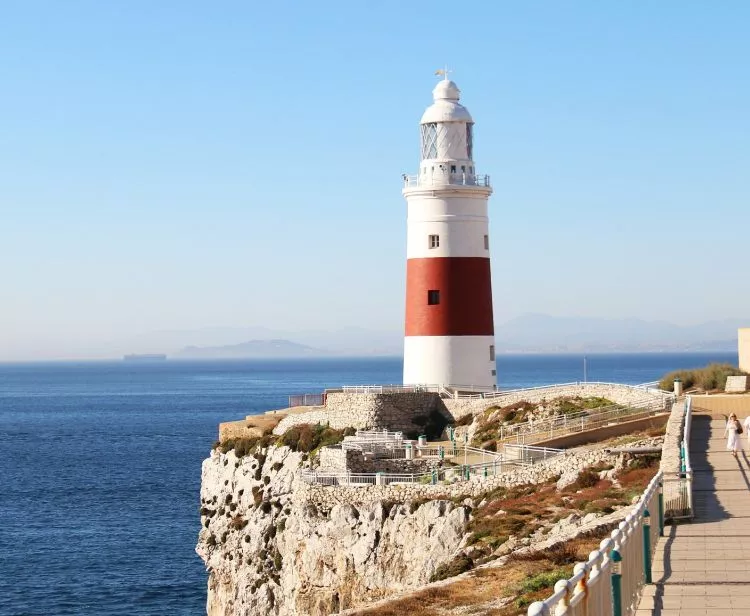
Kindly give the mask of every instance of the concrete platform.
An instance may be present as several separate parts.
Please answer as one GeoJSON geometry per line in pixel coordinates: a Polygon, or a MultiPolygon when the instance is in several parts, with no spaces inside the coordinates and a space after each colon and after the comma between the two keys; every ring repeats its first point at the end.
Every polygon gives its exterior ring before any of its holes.
{"type": "Polygon", "coordinates": [[[707,616],[715,614],[731,616],[750,615],[750,448],[744,434],[742,438],[743,449],[736,460],[726,449],[725,420],[697,414],[693,419],[690,452],[694,475],[693,493],[695,518],[692,523],[666,527],[664,538],[659,541],[652,569],[654,584],[646,586],[636,616],[707,616]]]}

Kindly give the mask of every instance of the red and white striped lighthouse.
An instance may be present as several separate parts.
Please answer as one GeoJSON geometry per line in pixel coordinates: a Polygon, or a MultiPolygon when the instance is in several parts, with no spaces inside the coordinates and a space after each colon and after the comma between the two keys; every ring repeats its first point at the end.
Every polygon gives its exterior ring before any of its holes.
{"type": "Polygon", "coordinates": [[[406,309],[404,361],[404,385],[434,384],[457,389],[468,388],[491,390],[496,388],[496,375],[488,223],[488,199],[492,191],[488,176],[476,175],[473,157],[473,120],[467,109],[459,103],[460,90],[447,76],[433,89],[434,102],[421,118],[421,162],[418,176],[405,176],[404,195],[408,205],[406,309]]]}

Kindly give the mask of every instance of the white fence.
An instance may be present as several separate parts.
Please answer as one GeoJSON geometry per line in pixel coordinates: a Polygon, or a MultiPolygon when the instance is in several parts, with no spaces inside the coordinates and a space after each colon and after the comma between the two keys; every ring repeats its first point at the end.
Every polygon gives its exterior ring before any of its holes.
{"type": "MultiPolygon", "coordinates": [[[[300,472],[300,477],[305,483],[329,486],[352,486],[385,485],[393,483],[448,484],[478,478],[489,478],[515,469],[520,466],[528,466],[564,453],[564,450],[548,448],[512,445],[500,452],[494,452],[468,446],[460,447],[431,446],[427,447],[417,445],[404,441],[406,447],[414,447],[413,458],[437,458],[445,461],[446,466],[429,472],[412,474],[376,472],[370,473],[352,473],[348,472],[304,469],[300,472]],[[476,459],[480,454],[482,462],[458,464],[462,455],[465,460],[476,459]]],[[[394,454],[386,457],[400,458],[404,457],[394,449],[394,454]]]]}
{"type": "Polygon", "coordinates": [[[692,396],[687,396],[685,402],[685,410],[682,431],[682,438],[680,446],[680,472],[678,477],[664,477],[664,516],[669,519],[690,519],[694,516],[692,490],[693,473],[690,458],[689,448],[692,422],[692,396]]]}
{"type": "Polygon", "coordinates": [[[587,562],[575,565],[573,577],[555,583],[554,593],[544,601],[533,603],[528,609],[527,616],[633,616],[637,608],[643,585],[652,582],[651,565],[657,540],[663,530],[660,491],[662,476],[660,471],[652,480],[631,512],[610,537],[602,541],[599,549],[592,552],[587,562]]]}
{"type": "Polygon", "coordinates": [[[542,420],[531,420],[517,424],[504,425],[500,427],[499,440],[504,441],[510,440],[520,444],[550,439],[555,437],[593,429],[612,424],[644,418],[667,411],[671,408],[672,399],[667,397],[663,399],[647,396],[628,405],[616,405],[562,415],[558,415],[542,420]]]}

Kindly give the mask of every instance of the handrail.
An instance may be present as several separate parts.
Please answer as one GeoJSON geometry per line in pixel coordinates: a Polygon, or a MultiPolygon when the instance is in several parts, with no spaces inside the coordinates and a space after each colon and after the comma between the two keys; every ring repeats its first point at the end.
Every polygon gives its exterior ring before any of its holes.
{"type": "MultiPolygon", "coordinates": [[[[337,390],[330,391],[343,391],[349,393],[377,393],[400,392],[434,392],[450,398],[494,398],[532,391],[551,389],[556,389],[564,387],[611,386],[623,387],[636,390],[641,390],[646,392],[653,391],[658,382],[656,381],[635,385],[629,384],[595,381],[576,381],[562,383],[542,385],[532,387],[493,391],[486,388],[473,385],[455,385],[433,384],[429,383],[408,385],[397,384],[367,385],[346,385],[337,390]]],[[[665,396],[671,396],[670,392],[657,391],[665,396]]]]}
{"type": "Polygon", "coordinates": [[[558,436],[579,432],[610,423],[614,420],[621,421],[630,420],[643,416],[648,416],[665,410],[665,403],[668,407],[671,400],[666,398],[660,399],[649,396],[626,405],[614,405],[567,414],[560,414],[540,420],[529,420],[521,423],[501,426],[499,440],[515,439],[516,443],[522,443],[545,440],[558,436]]]}
{"type": "Polygon", "coordinates": [[[444,172],[435,172],[431,174],[413,175],[403,175],[404,188],[423,187],[429,187],[449,185],[454,186],[473,186],[490,187],[490,176],[463,172],[455,172],[451,173],[446,171],[444,172]]]}
{"type": "MultiPolygon", "coordinates": [[[[386,485],[395,481],[432,484],[442,481],[451,481],[468,480],[473,477],[486,478],[505,472],[507,467],[530,466],[536,463],[564,453],[563,449],[558,449],[520,445],[512,445],[503,453],[467,446],[454,448],[439,446],[422,446],[414,445],[414,454],[416,458],[436,457],[447,462],[451,460],[452,464],[429,472],[411,474],[378,472],[366,473],[351,473],[347,471],[331,471],[315,469],[304,469],[300,471],[300,478],[307,484],[338,485],[386,485]],[[466,456],[470,454],[474,456],[482,455],[482,462],[461,464],[456,463],[462,455],[466,456]]],[[[328,448],[341,448],[340,444],[328,448]]]]}
{"type": "Polygon", "coordinates": [[[662,531],[661,525],[657,520],[662,520],[661,501],[659,494],[663,476],[661,470],[650,482],[637,503],[611,536],[600,543],[599,549],[592,552],[586,562],[576,564],[572,578],[558,581],[555,585],[553,594],[545,600],[533,603],[528,609],[527,616],[571,616],[581,614],[589,614],[599,616],[632,616],[636,612],[643,584],[652,582],[651,565],[657,540],[662,531]]]}

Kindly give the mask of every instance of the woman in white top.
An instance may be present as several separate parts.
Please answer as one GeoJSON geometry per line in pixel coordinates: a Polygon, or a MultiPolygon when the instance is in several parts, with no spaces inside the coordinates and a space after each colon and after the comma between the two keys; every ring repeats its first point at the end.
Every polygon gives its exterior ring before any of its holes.
{"type": "Polygon", "coordinates": [[[737,450],[739,446],[739,439],[738,432],[741,428],[738,420],[736,414],[732,413],[730,415],[725,428],[725,434],[728,438],[727,443],[727,449],[731,451],[733,456],[737,457],[737,450]]]}

